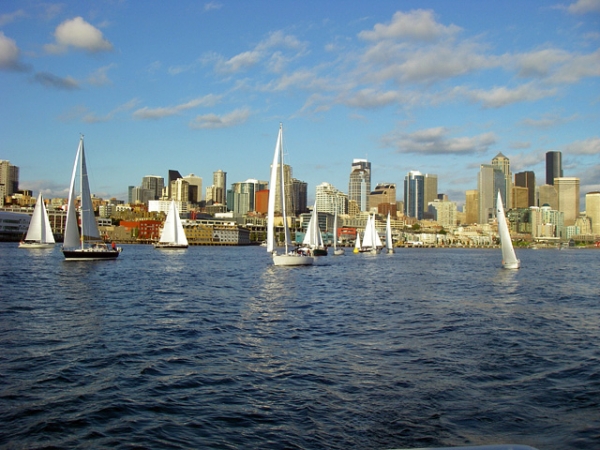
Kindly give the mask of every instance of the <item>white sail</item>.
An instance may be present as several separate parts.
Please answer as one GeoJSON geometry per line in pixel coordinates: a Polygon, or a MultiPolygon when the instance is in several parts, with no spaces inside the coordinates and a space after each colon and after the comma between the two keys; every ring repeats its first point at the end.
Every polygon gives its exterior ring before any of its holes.
{"type": "Polygon", "coordinates": [[[388,211],[388,214],[386,224],[386,247],[388,251],[388,253],[392,253],[393,251],[392,233],[391,230],[391,221],[390,214],[388,211]]]}
{"type": "Polygon", "coordinates": [[[506,219],[501,195],[499,190],[498,192],[497,203],[496,207],[497,211],[498,229],[501,243],[502,255],[502,261],[503,267],[510,269],[516,269],[520,267],[520,262],[517,258],[513,247],[508,226],[506,219]]]}
{"type": "Polygon", "coordinates": [[[269,188],[267,224],[268,224],[267,233],[267,251],[271,253],[275,250],[274,227],[274,217],[276,193],[277,171],[278,164],[280,157],[282,134],[282,127],[280,126],[278,137],[276,143],[273,160],[271,167],[271,172],[269,188]]]}
{"type": "Polygon", "coordinates": [[[374,241],[373,237],[371,220],[371,215],[369,215],[366,224],[362,243],[361,248],[364,249],[370,248],[374,246],[374,241]]]}
{"type": "Polygon", "coordinates": [[[81,246],[80,236],[79,234],[76,210],[76,194],[75,190],[76,186],[76,179],[79,163],[80,155],[83,150],[83,138],[81,138],[79,144],[74,163],[70,184],[67,208],[67,213],[64,236],[63,248],[77,248],[81,246]]]}
{"type": "Polygon", "coordinates": [[[358,253],[361,247],[361,245],[360,234],[358,230],[356,232],[356,237],[355,244],[353,252],[356,253],[358,253]]]}
{"type": "Polygon", "coordinates": [[[40,192],[38,196],[34,210],[25,239],[26,242],[36,242],[40,244],[54,244],[55,242],[47,212],[41,192],[40,192]]]}
{"type": "Polygon", "coordinates": [[[310,220],[309,222],[304,239],[303,240],[303,244],[308,246],[311,248],[323,248],[324,244],[318,221],[318,215],[317,204],[315,200],[315,202],[310,220]]]}
{"type": "Polygon", "coordinates": [[[375,215],[374,213],[371,224],[372,231],[371,229],[374,245],[375,248],[379,248],[383,247],[383,245],[378,232],[377,233],[375,215]]]}
{"type": "Polygon", "coordinates": [[[343,255],[346,251],[342,248],[337,248],[338,227],[337,224],[337,210],[334,215],[333,236],[333,241],[334,255],[336,256],[343,255]]]}
{"type": "Polygon", "coordinates": [[[163,246],[188,247],[188,242],[178,210],[174,200],[172,200],[170,204],[166,219],[160,237],[159,242],[163,246]]]}

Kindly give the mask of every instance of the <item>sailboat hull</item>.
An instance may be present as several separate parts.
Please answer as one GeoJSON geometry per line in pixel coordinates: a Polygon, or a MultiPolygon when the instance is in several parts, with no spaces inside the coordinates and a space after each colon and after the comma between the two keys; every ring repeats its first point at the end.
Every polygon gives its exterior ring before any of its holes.
{"type": "Polygon", "coordinates": [[[292,254],[285,254],[283,255],[273,255],[273,264],[276,266],[297,266],[312,265],[314,262],[314,258],[309,256],[300,255],[292,254]]]}
{"type": "Polygon", "coordinates": [[[335,249],[334,251],[334,255],[337,256],[343,255],[345,254],[345,250],[343,249],[335,249]]]}
{"type": "Polygon", "coordinates": [[[40,249],[51,248],[55,247],[55,243],[51,243],[31,242],[20,242],[19,247],[19,248],[32,249],[40,249]]]}
{"type": "Polygon", "coordinates": [[[520,267],[520,261],[515,261],[517,262],[509,263],[503,263],[503,268],[508,269],[519,269],[520,267]]]}
{"type": "Polygon", "coordinates": [[[87,249],[62,250],[66,260],[105,260],[116,259],[119,255],[121,251],[120,249],[115,250],[111,249],[105,249],[85,248],[87,249]]]}
{"type": "Polygon", "coordinates": [[[184,249],[188,248],[188,245],[184,245],[167,243],[156,243],[155,245],[154,243],[154,248],[159,249],[184,249]]]}

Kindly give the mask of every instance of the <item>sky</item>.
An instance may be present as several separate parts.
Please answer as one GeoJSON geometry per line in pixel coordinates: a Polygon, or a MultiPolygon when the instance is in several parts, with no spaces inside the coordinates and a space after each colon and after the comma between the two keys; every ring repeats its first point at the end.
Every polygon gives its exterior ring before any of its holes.
{"type": "Polygon", "coordinates": [[[466,190],[476,189],[480,164],[488,164],[500,152],[510,159],[512,173],[534,170],[537,184],[545,184],[545,152],[562,151],[564,176],[581,178],[581,193],[600,190],[600,0],[512,1],[348,1],[233,0],[159,2],[135,0],[62,1],[4,0],[0,4],[0,158],[20,167],[20,188],[43,193],[45,197],[66,197],[79,136],[83,133],[93,194],[127,200],[127,186],[139,186],[144,175],[165,176],[170,169],[203,177],[203,188],[212,184],[213,171],[227,171],[227,185],[249,179],[268,180],[279,124],[283,123],[286,160],[292,167],[294,177],[308,183],[309,203],[314,197],[317,185],[326,182],[347,193],[352,159],[368,159],[372,165],[372,189],[376,183],[397,183],[398,199],[402,198],[404,177],[411,170],[438,175],[438,190],[462,206],[466,190]]]}

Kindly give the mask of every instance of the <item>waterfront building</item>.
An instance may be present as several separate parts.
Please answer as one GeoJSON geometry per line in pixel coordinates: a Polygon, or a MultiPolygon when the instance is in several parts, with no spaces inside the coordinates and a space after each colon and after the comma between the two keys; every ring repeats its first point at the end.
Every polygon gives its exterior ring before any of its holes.
{"type": "Polygon", "coordinates": [[[425,177],[418,171],[410,171],[406,176],[404,182],[404,214],[409,217],[413,217],[419,220],[423,219],[424,209],[424,181],[425,177]]]}
{"type": "Polygon", "coordinates": [[[562,159],[562,153],[559,151],[550,151],[546,153],[546,184],[550,185],[554,185],[554,178],[563,178],[562,159]]]}
{"type": "Polygon", "coordinates": [[[361,211],[368,211],[368,196],[371,190],[371,163],[364,159],[353,159],[349,180],[348,201],[355,201],[361,211]]]}
{"type": "Polygon", "coordinates": [[[594,191],[586,194],[585,198],[586,212],[586,216],[590,219],[591,225],[591,234],[595,235],[600,236],[600,192],[594,191]]]}
{"type": "Polygon", "coordinates": [[[535,239],[546,238],[552,238],[554,239],[565,238],[564,213],[552,209],[548,206],[543,206],[541,207],[530,207],[531,214],[530,216],[532,237],[535,239]]]}
{"type": "Polygon", "coordinates": [[[316,191],[316,199],[317,211],[325,213],[334,214],[343,215],[347,213],[348,196],[344,193],[328,183],[325,182],[317,186],[316,191]]]}
{"type": "Polygon", "coordinates": [[[532,171],[525,171],[516,173],[514,177],[515,179],[514,185],[518,187],[525,188],[527,189],[527,204],[523,206],[518,206],[514,202],[513,207],[521,208],[523,207],[527,208],[531,206],[536,206],[535,195],[536,190],[535,179],[535,173],[532,171]]]}
{"type": "Polygon", "coordinates": [[[580,182],[579,178],[573,177],[562,177],[554,179],[554,187],[556,188],[558,199],[558,210],[564,213],[564,226],[573,226],[580,212],[580,182]]]}
{"type": "MultiPolygon", "coordinates": [[[[167,214],[171,204],[171,200],[150,200],[148,203],[148,212],[155,212],[167,214]]],[[[176,199],[175,203],[180,215],[189,213],[189,203],[186,201],[177,201],[176,199]]]]}

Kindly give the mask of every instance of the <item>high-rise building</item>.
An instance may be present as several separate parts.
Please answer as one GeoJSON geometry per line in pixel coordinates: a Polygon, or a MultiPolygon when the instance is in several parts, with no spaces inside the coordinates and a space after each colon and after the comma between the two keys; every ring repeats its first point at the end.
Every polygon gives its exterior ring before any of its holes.
{"type": "Polygon", "coordinates": [[[550,151],[546,153],[546,184],[550,185],[554,185],[554,178],[563,178],[562,159],[562,153],[559,151],[550,151]]]}
{"type": "Polygon", "coordinates": [[[157,200],[161,198],[163,193],[164,187],[164,178],[159,176],[152,175],[148,175],[143,177],[141,187],[150,191],[151,193],[151,200],[157,200]]]}
{"type": "Polygon", "coordinates": [[[465,216],[465,223],[470,224],[479,223],[479,209],[478,190],[466,190],[466,198],[464,210],[465,216]]]}
{"type": "Polygon", "coordinates": [[[179,177],[171,182],[170,185],[171,199],[177,202],[185,202],[185,203],[189,202],[189,183],[181,177],[179,177]]]}
{"type": "Polygon", "coordinates": [[[573,177],[558,177],[554,179],[554,186],[556,189],[558,197],[558,211],[563,212],[564,214],[564,226],[567,227],[575,224],[575,222],[580,212],[580,182],[579,178],[573,177]]]}
{"type": "MultiPolygon", "coordinates": [[[[293,203],[294,194],[292,186],[292,169],[290,165],[284,164],[283,167],[283,183],[285,187],[285,206],[286,214],[291,215],[295,209],[293,203]]],[[[280,180],[281,176],[281,167],[278,163],[276,173],[276,186],[269,186],[269,189],[275,189],[275,213],[282,213],[281,208],[281,190],[280,188],[281,184],[280,180]]]]}
{"type": "Polygon", "coordinates": [[[0,160],[0,206],[4,206],[5,197],[10,196],[19,191],[19,168],[10,164],[9,160],[0,160]]]}
{"type": "Polygon", "coordinates": [[[585,197],[586,207],[586,216],[590,219],[591,223],[592,230],[592,234],[600,236],[600,192],[596,191],[587,193],[585,197]]]}
{"type": "Polygon", "coordinates": [[[192,173],[182,178],[189,183],[189,195],[188,195],[190,203],[196,204],[200,203],[202,199],[202,178],[197,176],[192,173]]]}
{"type": "Polygon", "coordinates": [[[428,209],[433,219],[438,222],[438,224],[445,228],[451,228],[457,225],[457,206],[455,202],[448,201],[444,201],[437,199],[433,201],[428,203],[428,209]]]}
{"type": "Polygon", "coordinates": [[[373,191],[370,192],[369,196],[368,207],[369,211],[376,211],[381,214],[387,214],[387,211],[393,211],[395,214],[396,208],[396,184],[392,183],[378,183],[373,191]],[[380,212],[379,205],[386,205],[380,212]],[[393,207],[389,206],[393,204],[393,207]]]}
{"type": "MultiPolygon", "coordinates": [[[[497,196],[498,191],[502,192],[506,187],[506,182],[504,173],[498,168],[488,164],[481,164],[478,176],[478,204],[479,214],[478,223],[482,224],[486,224],[495,217],[495,212],[497,196]]],[[[503,203],[506,204],[505,195],[503,195],[503,203]]]]}
{"type": "Polygon", "coordinates": [[[308,190],[306,182],[299,180],[295,178],[292,178],[292,199],[293,215],[297,216],[308,211],[307,204],[307,192],[308,190]]]}
{"type": "Polygon", "coordinates": [[[553,210],[558,210],[558,195],[555,186],[547,184],[538,187],[538,197],[537,206],[541,207],[545,206],[549,206],[553,210]]]}
{"type": "Polygon", "coordinates": [[[408,217],[413,217],[422,221],[425,207],[424,202],[424,181],[425,177],[418,171],[410,171],[406,176],[404,182],[404,214],[408,217]]]}
{"type": "Polygon", "coordinates": [[[364,159],[353,159],[349,181],[349,186],[348,197],[349,201],[355,200],[361,211],[368,211],[368,196],[371,190],[371,163],[364,159]]]}
{"type": "Polygon", "coordinates": [[[347,208],[348,198],[346,194],[339,190],[329,183],[324,182],[316,187],[316,203],[318,212],[323,213],[335,214],[337,212],[338,215],[345,214],[347,213],[347,208]]]}
{"type": "MultiPolygon", "coordinates": [[[[492,166],[501,172],[503,176],[503,182],[498,188],[501,193],[505,208],[508,209],[512,207],[511,190],[512,192],[512,175],[510,169],[510,163],[509,159],[500,152],[492,160],[492,166]]],[[[496,195],[497,197],[497,190],[496,195]]]]}
{"type": "Polygon", "coordinates": [[[269,182],[263,181],[259,181],[255,179],[249,179],[244,182],[233,183],[232,188],[228,193],[227,206],[229,210],[240,214],[244,214],[250,211],[256,211],[256,193],[267,188],[269,182]]]}
{"type": "Polygon", "coordinates": [[[427,210],[427,205],[431,202],[435,201],[438,197],[438,178],[436,174],[424,174],[424,206],[427,210]]]}
{"type": "MultiPolygon", "coordinates": [[[[528,204],[524,207],[536,206],[535,197],[535,173],[532,171],[523,171],[515,174],[515,186],[527,188],[527,202],[528,204]]],[[[521,207],[523,206],[518,206],[513,202],[513,207],[521,207]]]]}
{"type": "Polygon", "coordinates": [[[177,180],[182,178],[181,174],[176,170],[169,170],[168,173],[168,180],[166,188],[167,188],[167,198],[172,200],[173,196],[172,187],[172,183],[177,180]]]}
{"type": "Polygon", "coordinates": [[[213,173],[213,181],[212,198],[213,204],[226,204],[226,175],[228,174],[220,169],[213,173]]]}

